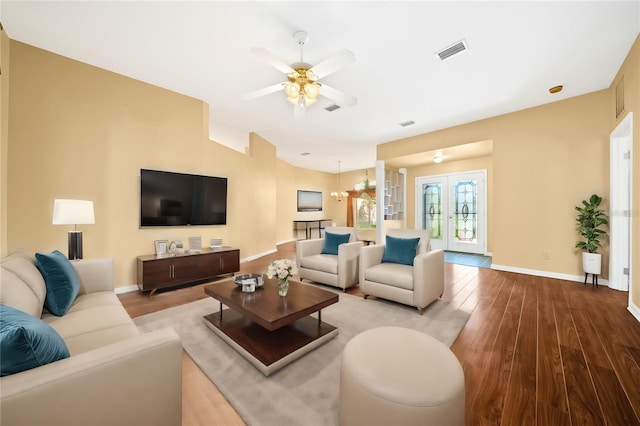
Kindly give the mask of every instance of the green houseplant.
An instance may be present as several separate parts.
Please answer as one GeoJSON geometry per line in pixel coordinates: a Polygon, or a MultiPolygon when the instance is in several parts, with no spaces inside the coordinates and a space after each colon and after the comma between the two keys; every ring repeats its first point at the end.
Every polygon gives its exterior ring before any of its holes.
{"type": "Polygon", "coordinates": [[[608,219],[604,210],[600,208],[600,206],[603,198],[594,193],[588,200],[582,200],[582,206],[576,206],[575,209],[579,212],[576,218],[577,224],[576,229],[583,239],[577,242],[575,247],[583,250],[583,268],[585,273],[600,274],[601,268],[601,255],[596,251],[601,245],[600,241],[607,233],[602,227],[608,225],[608,219]]]}

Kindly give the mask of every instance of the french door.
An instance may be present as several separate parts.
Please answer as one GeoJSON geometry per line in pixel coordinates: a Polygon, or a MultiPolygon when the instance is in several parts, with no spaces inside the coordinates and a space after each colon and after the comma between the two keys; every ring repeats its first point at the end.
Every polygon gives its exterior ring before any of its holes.
{"type": "Polygon", "coordinates": [[[432,248],[461,252],[486,254],[486,170],[416,178],[416,228],[430,230],[432,248]]]}

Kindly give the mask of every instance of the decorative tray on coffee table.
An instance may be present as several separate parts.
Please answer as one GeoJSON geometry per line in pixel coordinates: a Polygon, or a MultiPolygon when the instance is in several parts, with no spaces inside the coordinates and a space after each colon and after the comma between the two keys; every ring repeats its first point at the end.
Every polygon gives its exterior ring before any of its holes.
{"type": "Polygon", "coordinates": [[[233,281],[240,287],[241,287],[253,284],[255,288],[264,286],[264,274],[241,274],[233,276],[233,281]]]}

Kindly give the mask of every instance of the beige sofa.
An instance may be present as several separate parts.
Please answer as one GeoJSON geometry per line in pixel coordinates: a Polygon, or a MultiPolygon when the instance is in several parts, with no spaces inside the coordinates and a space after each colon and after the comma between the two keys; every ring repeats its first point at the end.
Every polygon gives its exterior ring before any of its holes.
{"type": "Polygon", "coordinates": [[[363,242],[357,240],[355,228],[351,227],[327,227],[325,231],[325,238],[296,241],[296,260],[300,279],[306,279],[340,288],[344,290],[358,283],[359,274],[358,272],[359,264],[358,260],[360,247],[363,247],[363,242]],[[337,255],[322,253],[325,240],[327,234],[350,234],[348,243],[339,245],[337,255]]]}
{"type": "Polygon", "coordinates": [[[420,238],[412,266],[398,263],[383,263],[382,261],[386,245],[372,245],[364,247],[360,250],[360,257],[359,286],[364,295],[365,299],[370,295],[416,307],[421,315],[427,305],[442,296],[444,289],[444,252],[440,250],[431,250],[429,232],[424,230],[388,229],[387,235],[399,238],[409,238],[416,237],[420,238]]]}
{"type": "Polygon", "coordinates": [[[113,291],[113,259],[80,260],[72,263],[79,277],[80,291],[67,313],[60,317],[49,314],[43,307],[46,291],[45,282],[31,255],[17,253],[1,259],[0,303],[27,313],[49,324],[63,338],[71,357],[0,378],[0,422],[3,426],[24,425],[181,425],[182,392],[181,386],[182,347],[178,336],[171,327],[141,335],[113,291]]]}

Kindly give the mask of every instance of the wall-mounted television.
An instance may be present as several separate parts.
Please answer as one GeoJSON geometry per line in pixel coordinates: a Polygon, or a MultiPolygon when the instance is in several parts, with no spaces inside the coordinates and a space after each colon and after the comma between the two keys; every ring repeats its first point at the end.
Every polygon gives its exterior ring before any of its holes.
{"type": "Polygon", "coordinates": [[[227,213],[227,178],[197,175],[153,170],[141,169],[140,174],[140,227],[169,226],[212,225],[225,225],[227,213]]]}
{"type": "Polygon", "coordinates": [[[303,190],[297,190],[297,212],[303,212],[322,211],[322,192],[317,191],[303,190]]]}

